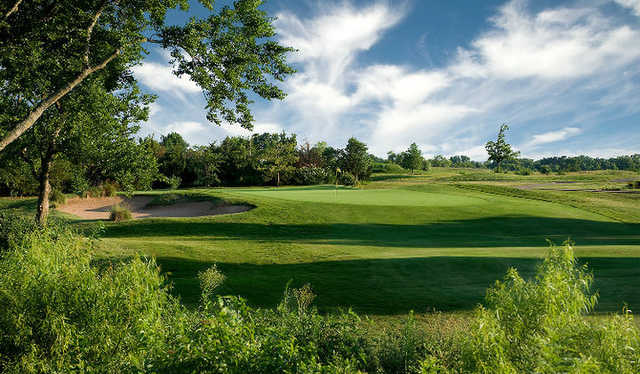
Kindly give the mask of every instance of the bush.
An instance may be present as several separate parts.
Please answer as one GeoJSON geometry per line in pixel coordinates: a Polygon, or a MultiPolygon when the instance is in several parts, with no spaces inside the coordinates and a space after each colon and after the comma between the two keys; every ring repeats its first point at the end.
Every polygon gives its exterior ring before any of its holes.
{"type": "Polygon", "coordinates": [[[356,184],[356,179],[354,175],[348,172],[344,172],[339,175],[338,179],[338,183],[345,186],[355,186],[356,184]]]}
{"type": "Polygon", "coordinates": [[[627,185],[628,188],[633,189],[640,189],[640,181],[635,181],[633,182],[629,182],[627,185]]]}
{"type": "Polygon", "coordinates": [[[50,201],[50,206],[54,208],[58,207],[65,204],[66,202],[66,196],[61,191],[57,189],[53,189],[51,192],[49,197],[50,201]]]}
{"type": "Polygon", "coordinates": [[[114,204],[116,205],[112,206],[110,216],[110,220],[116,222],[120,222],[127,221],[132,219],[132,215],[130,210],[127,206],[119,204],[114,204]]]}
{"type": "Polygon", "coordinates": [[[584,266],[577,266],[571,246],[567,244],[563,247],[552,247],[546,259],[538,268],[534,279],[527,281],[521,278],[515,269],[510,269],[504,279],[487,292],[486,305],[478,310],[476,319],[471,329],[465,372],[528,373],[582,372],[605,373],[636,373],[640,368],[640,336],[630,315],[616,317],[600,322],[584,318],[596,306],[597,296],[589,290],[593,279],[584,266]]]}
{"type": "Polygon", "coordinates": [[[293,179],[295,184],[302,185],[315,185],[327,183],[329,178],[326,170],[322,168],[316,167],[302,167],[295,170],[293,179]]]}
{"type": "Polygon", "coordinates": [[[117,264],[99,269],[91,265],[92,242],[79,237],[65,226],[55,226],[22,234],[21,225],[12,225],[8,230],[18,230],[9,236],[19,236],[21,240],[12,241],[5,256],[0,259],[0,306],[0,373],[121,372],[142,371],[147,360],[165,350],[164,343],[167,339],[169,322],[182,313],[182,308],[169,296],[164,287],[165,281],[153,263],[135,259],[125,264],[117,264]]]}
{"type": "Polygon", "coordinates": [[[118,189],[118,185],[115,183],[108,181],[107,181],[103,184],[102,185],[103,195],[107,197],[112,197],[116,196],[118,189]]]}
{"type": "Polygon", "coordinates": [[[515,174],[523,176],[527,176],[533,174],[533,170],[532,170],[528,168],[519,168],[515,173],[515,174]]]}
{"type": "Polygon", "coordinates": [[[199,273],[198,276],[202,292],[202,297],[207,300],[212,300],[215,293],[219,288],[225,280],[225,276],[218,270],[216,264],[204,271],[199,273]]]}
{"type": "Polygon", "coordinates": [[[104,196],[104,191],[102,187],[100,186],[91,186],[85,193],[83,197],[88,198],[86,197],[93,198],[99,198],[104,196]]]}
{"type": "Polygon", "coordinates": [[[179,188],[181,184],[181,178],[177,176],[173,176],[168,178],[168,185],[169,189],[174,190],[179,188]]]}
{"type": "Polygon", "coordinates": [[[544,165],[540,168],[540,172],[545,175],[547,175],[551,174],[552,170],[552,168],[548,165],[544,165]]]}

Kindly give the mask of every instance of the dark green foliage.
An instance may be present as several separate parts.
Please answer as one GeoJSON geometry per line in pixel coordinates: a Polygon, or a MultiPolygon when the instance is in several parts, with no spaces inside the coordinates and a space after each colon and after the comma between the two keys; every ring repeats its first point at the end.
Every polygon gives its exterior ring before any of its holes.
{"type": "Polygon", "coordinates": [[[339,173],[338,178],[338,184],[340,184],[346,186],[355,186],[358,182],[355,176],[352,174],[348,172],[342,172],[344,173],[339,173]]]}
{"type": "Polygon", "coordinates": [[[329,180],[329,176],[326,169],[318,167],[300,167],[295,170],[293,180],[294,184],[301,185],[315,185],[327,183],[329,180]]]}
{"type": "Polygon", "coordinates": [[[516,172],[517,175],[527,176],[533,174],[533,170],[532,170],[528,168],[520,167],[516,172]]]}
{"type": "MultiPolygon", "coordinates": [[[[1,123],[7,124],[0,132],[3,137],[11,131],[14,140],[34,125],[38,118],[28,119],[28,114],[53,108],[58,94],[64,97],[101,72],[107,72],[112,83],[122,78],[130,80],[128,69],[139,62],[147,52],[149,43],[154,43],[171,52],[173,71],[178,76],[187,75],[202,88],[206,100],[207,118],[218,125],[222,122],[236,123],[246,128],[251,128],[253,120],[249,107],[251,94],[268,100],[284,98],[285,94],[274,82],[281,81],[295,70],[286,64],[286,56],[294,49],[282,46],[276,41],[273,20],[261,9],[262,1],[240,0],[233,2],[233,6],[215,7],[213,1],[201,1],[210,12],[203,17],[193,17],[183,24],[165,24],[166,12],[173,10],[188,11],[189,1],[183,0],[82,2],[67,0],[55,1],[34,0],[19,3],[16,12],[0,21],[0,79],[4,101],[1,123]]],[[[0,138],[0,151],[13,140],[0,138]]],[[[2,4],[3,16],[10,4],[2,4]]]]}

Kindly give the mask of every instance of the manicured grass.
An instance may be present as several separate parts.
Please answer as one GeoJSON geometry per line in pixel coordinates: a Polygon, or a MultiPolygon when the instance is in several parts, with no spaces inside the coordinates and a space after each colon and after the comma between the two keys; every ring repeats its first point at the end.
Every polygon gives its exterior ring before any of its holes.
{"type": "MultiPolygon", "coordinates": [[[[99,256],[110,258],[139,253],[155,257],[174,285],[174,290],[188,305],[197,302],[199,291],[197,273],[216,263],[228,278],[221,292],[245,296],[252,305],[270,307],[278,302],[288,281],[295,287],[309,282],[318,296],[315,303],[323,311],[352,307],[358,311],[378,315],[392,315],[431,310],[468,311],[482,301],[487,287],[502,277],[509,267],[516,267],[525,275],[531,275],[539,258],[545,254],[547,238],[559,243],[569,238],[576,242],[576,253],[593,270],[601,297],[599,311],[620,311],[625,302],[633,309],[640,306],[640,237],[640,200],[630,195],[552,191],[521,191],[508,187],[526,183],[548,182],[559,176],[529,176],[499,175],[494,182],[486,171],[445,169],[418,176],[377,177],[363,189],[336,188],[332,186],[270,188],[233,188],[199,189],[169,192],[256,205],[256,209],[236,215],[182,219],[174,218],[136,220],[118,224],[106,223],[99,256]],[[470,173],[470,181],[462,178],[470,173]]],[[[584,174],[564,176],[582,180],[604,181],[628,177],[625,173],[593,173],[590,180],[584,174]]],[[[154,191],[161,201],[167,192],[154,191]]]]}

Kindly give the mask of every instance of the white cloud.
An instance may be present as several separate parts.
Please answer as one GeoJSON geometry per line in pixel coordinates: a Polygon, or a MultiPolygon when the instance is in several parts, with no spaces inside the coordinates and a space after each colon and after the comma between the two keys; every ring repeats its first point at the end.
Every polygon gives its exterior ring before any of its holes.
{"type": "Polygon", "coordinates": [[[258,123],[254,123],[252,132],[237,125],[232,125],[224,124],[220,126],[225,132],[229,136],[249,136],[253,134],[268,133],[278,133],[283,131],[283,128],[279,124],[273,123],[258,123]]]}
{"type": "Polygon", "coordinates": [[[506,4],[493,19],[494,29],[474,41],[471,49],[459,49],[458,62],[451,70],[462,76],[507,79],[534,78],[555,80],[576,78],[591,75],[602,70],[614,70],[640,57],[640,50],[637,46],[638,31],[626,25],[619,25],[606,18],[595,8],[556,8],[533,14],[527,13],[525,1],[516,0],[506,4]]]}
{"type": "MultiPolygon", "coordinates": [[[[349,136],[356,136],[368,143],[372,152],[382,156],[389,150],[402,151],[415,141],[426,154],[465,154],[477,160],[487,159],[483,144],[494,136],[500,123],[507,122],[511,125],[510,141],[525,151],[543,153],[545,146],[581,134],[572,145],[573,149],[587,150],[590,145],[579,145],[598,124],[606,111],[627,115],[639,112],[636,92],[640,87],[640,31],[635,25],[628,25],[598,7],[602,2],[579,2],[571,6],[558,6],[533,13],[525,0],[514,0],[503,5],[490,20],[490,29],[462,46],[452,46],[453,59],[437,68],[383,63],[377,61],[375,48],[389,30],[399,24],[408,12],[407,7],[392,7],[389,2],[380,1],[368,6],[354,6],[349,0],[312,2],[316,14],[305,18],[286,12],[279,13],[276,25],[282,43],[300,49],[292,58],[299,72],[285,82],[286,99],[257,110],[254,132],[278,132],[284,129],[312,142],[323,140],[340,147],[349,136]]],[[[152,88],[182,96],[201,91],[192,81],[175,77],[168,66],[152,63],[140,66],[135,76],[152,88]]],[[[216,136],[238,135],[246,136],[252,133],[235,126],[211,127],[199,118],[192,122],[172,117],[171,108],[167,104],[162,111],[163,120],[174,128],[181,126],[196,139],[199,145],[216,136]]],[[[638,141],[628,137],[617,144],[626,149],[638,141]]],[[[640,1],[615,0],[633,10],[640,1]]]]}
{"type": "Polygon", "coordinates": [[[614,0],[615,2],[624,7],[631,9],[635,15],[640,16],[640,0],[614,0]]]}
{"type": "Polygon", "coordinates": [[[148,87],[157,92],[168,92],[184,100],[186,94],[192,94],[201,92],[201,88],[194,82],[190,80],[187,76],[177,77],[172,71],[170,65],[153,62],[145,62],[140,65],[135,66],[132,70],[137,80],[138,80],[148,87]]]}
{"type": "Polygon", "coordinates": [[[341,75],[359,52],[370,49],[380,38],[386,30],[397,24],[403,18],[405,11],[405,6],[392,7],[388,4],[380,2],[364,8],[357,8],[346,2],[337,6],[329,7],[322,13],[311,19],[303,20],[290,13],[284,13],[278,14],[276,24],[284,44],[295,46],[300,52],[292,56],[292,60],[311,64],[308,68],[324,73],[323,80],[332,84],[342,79],[341,75]]]}
{"type": "Polygon", "coordinates": [[[526,144],[529,147],[533,147],[545,144],[561,141],[577,135],[583,131],[579,128],[567,127],[561,130],[548,132],[541,134],[534,135],[532,140],[526,144]]]}

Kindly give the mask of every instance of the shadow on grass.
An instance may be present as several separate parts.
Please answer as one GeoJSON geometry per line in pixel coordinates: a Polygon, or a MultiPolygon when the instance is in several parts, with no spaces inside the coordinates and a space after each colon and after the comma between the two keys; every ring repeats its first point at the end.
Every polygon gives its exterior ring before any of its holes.
{"type": "Polygon", "coordinates": [[[265,241],[339,245],[424,248],[455,247],[538,246],[548,238],[560,242],[570,238],[582,245],[640,245],[640,224],[608,222],[561,218],[525,217],[500,217],[442,222],[419,225],[373,224],[350,224],[346,223],[326,224],[270,224],[208,221],[144,220],[118,225],[108,226],[104,237],[113,238],[168,236],[183,236],[193,238],[188,240],[224,240],[265,241]]]}
{"type": "MultiPolygon", "coordinates": [[[[384,315],[403,314],[412,310],[418,313],[432,310],[451,311],[470,310],[483,301],[487,289],[504,276],[509,267],[516,267],[523,277],[530,278],[540,260],[515,258],[464,257],[433,257],[427,258],[357,260],[292,264],[240,264],[216,263],[227,277],[221,293],[244,296],[251,305],[259,307],[274,307],[280,301],[287,282],[292,281],[291,287],[298,287],[309,282],[317,296],[315,304],[323,312],[352,307],[356,312],[384,315]]],[[[640,306],[640,291],[635,287],[640,281],[640,258],[590,258],[585,260],[595,277],[594,290],[598,290],[601,296],[597,312],[620,312],[625,302],[631,309],[640,306]]],[[[212,263],[165,257],[161,257],[156,260],[164,271],[170,273],[169,278],[174,285],[174,291],[188,305],[197,304],[200,292],[196,273],[210,267],[212,263]]]]}

